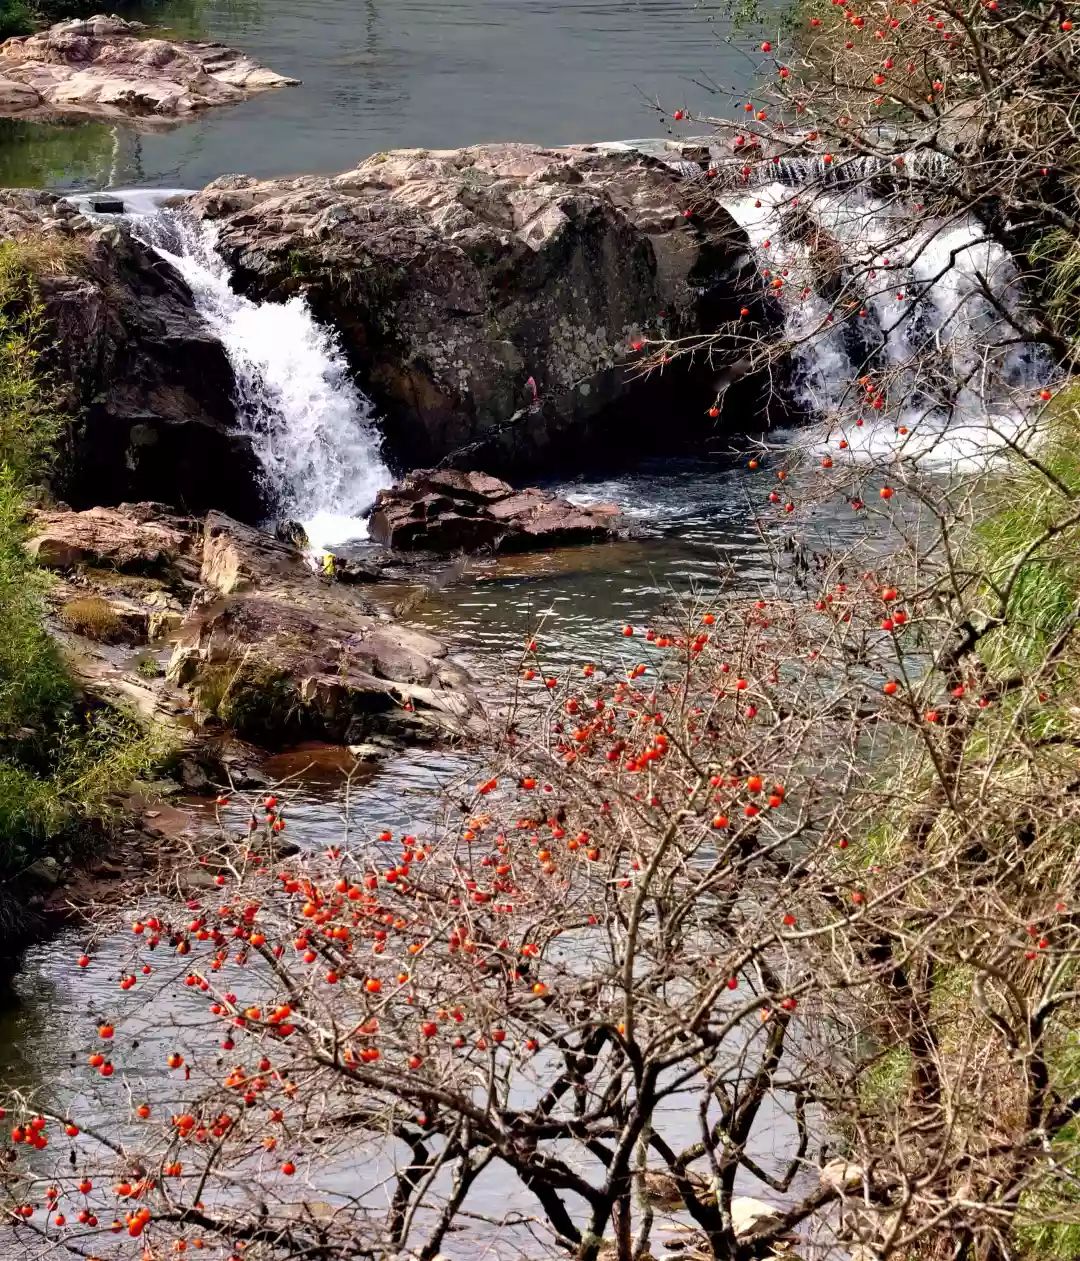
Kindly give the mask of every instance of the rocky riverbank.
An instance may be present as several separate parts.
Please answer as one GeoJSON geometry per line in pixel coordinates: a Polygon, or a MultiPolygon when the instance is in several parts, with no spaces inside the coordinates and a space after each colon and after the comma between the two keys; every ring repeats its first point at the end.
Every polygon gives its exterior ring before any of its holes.
{"type": "MultiPolygon", "coordinates": [[[[333,361],[331,376],[351,370],[373,397],[389,454],[406,475],[377,496],[369,542],[319,570],[299,531],[259,529],[278,514],[264,463],[284,434],[266,446],[251,419],[250,374],[190,279],[118,217],[87,213],[49,193],[0,193],[0,234],[15,245],[28,286],[17,301],[39,349],[41,400],[60,421],[55,453],[38,492],[26,544],[39,565],[52,572],[47,623],[86,705],[131,714],[170,743],[170,774],[190,791],[215,793],[230,783],[257,783],[260,757],[307,740],[362,746],[378,756],[417,742],[468,741],[485,720],[475,681],[451,658],[443,635],[406,624],[425,588],[459,580],[468,554],[498,556],[616,540],[624,529],[611,505],[581,505],[521,485],[526,470],[582,467],[590,458],[669,444],[700,427],[730,347],[718,342],[713,366],[645,372],[650,340],[673,332],[709,336],[744,302],[761,316],[742,235],[719,205],[689,198],[678,173],[663,162],[627,153],[503,145],[435,154],[382,154],[341,177],[268,182],[224,179],[169,213],[214,223],[221,256],[255,307],[295,299],[326,323],[349,357],[333,361]]],[[[259,424],[275,424],[269,394],[259,424]]]]}
{"type": "Polygon", "coordinates": [[[82,685],[101,699],[136,707],[145,717],[167,725],[175,735],[230,732],[270,750],[305,738],[360,744],[376,737],[394,742],[466,735],[477,706],[468,675],[448,660],[446,648],[431,636],[398,624],[355,586],[322,581],[307,558],[294,547],[216,512],[201,521],[170,515],[162,505],[136,504],[117,508],[40,513],[32,524],[29,551],[62,578],[51,590],[56,624],[82,685]],[[159,678],[110,651],[117,642],[132,648],[169,648],[170,656],[159,678]]]}

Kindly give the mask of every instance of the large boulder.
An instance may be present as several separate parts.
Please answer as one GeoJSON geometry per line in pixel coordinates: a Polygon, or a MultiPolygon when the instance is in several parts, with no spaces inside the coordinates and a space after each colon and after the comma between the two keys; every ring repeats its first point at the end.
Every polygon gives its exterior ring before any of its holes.
{"type": "Polygon", "coordinates": [[[27,267],[41,296],[43,362],[61,390],[60,409],[73,418],[55,472],[57,491],[76,508],[154,499],[198,514],[216,506],[246,520],[261,517],[264,507],[260,468],[249,439],[234,432],[236,381],[223,347],[197,312],[189,287],[173,267],[118,225],[96,226],[67,201],[45,192],[10,190],[0,192],[0,238],[23,242],[27,267]]]}
{"type": "Polygon", "coordinates": [[[195,559],[198,525],[190,519],[172,516],[161,504],[121,504],[115,509],[95,508],[80,512],[66,511],[40,511],[33,514],[27,550],[45,567],[61,571],[87,567],[165,579],[174,573],[191,579],[199,573],[195,559]]]}
{"type": "Polygon", "coordinates": [[[619,509],[614,504],[580,506],[537,488],[518,489],[485,473],[452,470],[416,470],[391,489],[378,492],[369,523],[369,538],[391,548],[418,549],[439,553],[488,551],[515,552],[611,540],[618,532],[619,509]]]}
{"type": "Polygon", "coordinates": [[[141,37],[142,25],[101,15],[87,19],[63,22],[37,34],[9,39],[0,45],[0,113],[22,116],[68,114],[80,116],[139,118],[154,121],[182,119],[208,107],[238,102],[256,93],[297,82],[265,68],[242,53],[218,44],[183,42],[141,37]]]}
{"type": "Polygon", "coordinates": [[[300,551],[215,512],[205,520],[202,591],[177,634],[167,682],[190,693],[197,722],[217,720],[263,747],[278,747],[304,739],[357,743],[378,735],[412,740],[465,732],[475,721],[476,710],[467,673],[449,661],[446,647],[430,635],[378,615],[352,588],[321,581],[300,551]]]}
{"type": "Polygon", "coordinates": [[[697,363],[692,406],[679,406],[687,382],[682,363],[647,377],[639,371],[643,344],[656,335],[705,333],[738,312],[747,261],[745,236],[724,209],[659,159],[587,146],[559,149],[504,143],[449,151],[408,150],[377,154],[342,175],[263,181],[235,175],[214,182],[188,203],[192,214],[215,221],[238,288],[254,297],[280,300],[305,292],[317,313],[340,330],[346,351],[384,417],[389,453],[405,465],[445,462],[506,472],[581,463],[590,447],[623,449],[641,439],[658,447],[657,415],[663,414],[663,445],[670,445],[680,425],[700,427],[715,367],[697,363]]]}

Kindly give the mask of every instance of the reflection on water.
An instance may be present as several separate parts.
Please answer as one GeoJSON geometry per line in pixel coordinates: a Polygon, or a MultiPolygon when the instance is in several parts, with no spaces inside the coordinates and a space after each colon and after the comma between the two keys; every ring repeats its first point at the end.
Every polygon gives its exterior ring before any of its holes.
{"type": "MultiPolygon", "coordinates": [[[[290,0],[164,0],[130,9],[131,15],[186,37],[202,37],[239,45],[276,70],[303,79],[303,86],[263,95],[233,108],[212,111],[173,131],[143,135],[117,127],[111,183],[194,187],[234,170],[264,176],[345,169],[373,152],[394,147],[449,147],[498,140],[568,143],[661,132],[664,128],[649,103],[659,97],[669,111],[681,105],[722,114],[729,105],[702,85],[708,82],[745,92],[755,62],[725,40],[729,30],[720,0],[290,0]]],[[[73,187],[99,186],[100,127],[88,125],[54,147],[48,128],[0,133],[12,182],[73,187]]]]}
{"type": "Polygon", "coordinates": [[[120,130],[103,123],[83,123],[51,124],[15,119],[0,118],[0,187],[104,187],[112,183],[116,166],[117,147],[121,142],[120,130]]]}

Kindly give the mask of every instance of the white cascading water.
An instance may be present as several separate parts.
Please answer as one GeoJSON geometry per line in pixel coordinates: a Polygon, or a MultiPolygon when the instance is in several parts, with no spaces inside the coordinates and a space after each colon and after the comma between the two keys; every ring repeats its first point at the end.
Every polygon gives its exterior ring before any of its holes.
{"type": "Polygon", "coordinates": [[[1015,261],[972,215],[949,221],[926,219],[874,197],[862,186],[830,186],[827,169],[799,162],[776,181],[721,195],[720,201],[747,233],[759,270],[784,281],[778,296],[793,363],[791,389],[798,407],[823,420],[802,438],[828,442],[832,419],[846,403],[849,412],[860,375],[887,375],[902,404],[886,421],[869,412],[862,425],[843,429],[851,454],[880,460],[884,455],[957,465],[975,465],[1003,446],[1026,442],[1030,431],[1030,401],[1049,373],[1047,363],[1027,345],[1017,343],[1010,320],[1022,323],[1022,293],[1015,261]],[[836,292],[829,297],[820,292],[823,241],[834,265],[834,283],[848,286],[838,313],[836,292]],[[843,320],[847,302],[858,311],[843,320]]]}
{"type": "MultiPolygon", "coordinates": [[[[771,182],[747,185],[737,178],[738,164],[720,163],[719,178],[708,186],[746,232],[761,273],[785,278],[777,295],[793,366],[790,388],[799,409],[820,421],[792,436],[796,442],[831,448],[840,412],[850,413],[858,377],[888,375],[890,398],[903,399],[882,417],[869,410],[863,423],[842,433],[854,458],[908,458],[959,465],[977,464],[1004,445],[1027,441],[1031,398],[1048,374],[1048,366],[1030,347],[1010,342],[1009,319],[1022,322],[1022,289],[1013,259],[973,216],[922,221],[894,195],[886,202],[868,191],[882,164],[855,158],[840,171],[811,160],[786,159],[770,168],[771,182]]],[[[335,335],[317,323],[303,297],[259,304],[234,292],[211,226],[197,225],[164,207],[173,191],[118,191],[133,231],[167,258],[183,275],[204,318],[226,348],[238,384],[238,423],[252,438],[277,516],[302,521],[315,552],[367,535],[365,516],[379,489],[390,484],[370,403],[354,382],[335,335]]],[[[703,180],[700,168],[676,162],[688,177],[703,180]]],[[[612,149],[651,148],[638,142],[608,145],[612,149]]]]}
{"type": "Polygon", "coordinates": [[[357,388],[335,335],[316,321],[304,297],[295,296],[283,303],[253,301],[232,291],[228,267],[218,251],[212,226],[197,224],[161,206],[173,194],[124,191],[114,195],[123,200],[132,231],[175,266],[190,287],[200,314],[223,344],[237,380],[237,424],[251,437],[277,517],[302,522],[312,550],[319,553],[367,534],[366,516],[378,490],[393,482],[380,454],[380,441],[370,400],[357,388]]]}

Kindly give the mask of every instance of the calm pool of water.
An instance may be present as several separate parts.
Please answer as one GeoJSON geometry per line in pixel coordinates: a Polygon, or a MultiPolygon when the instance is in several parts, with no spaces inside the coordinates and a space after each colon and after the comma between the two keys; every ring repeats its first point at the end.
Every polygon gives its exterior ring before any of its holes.
{"type": "Polygon", "coordinates": [[[181,35],[236,44],[275,69],[302,79],[303,86],[264,95],[237,107],[208,112],[191,124],[158,133],[93,123],[62,127],[0,119],[0,184],[89,187],[153,184],[197,187],[224,173],[240,171],[265,176],[346,169],[370,153],[394,147],[446,147],[513,139],[555,144],[663,133],[665,126],[653,107],[658,98],[669,113],[680,106],[718,115],[731,109],[731,95],[747,91],[757,59],[746,52],[756,42],[749,33],[732,41],[721,0],[289,0],[162,0],[130,9],[133,16],[181,35]]]}

